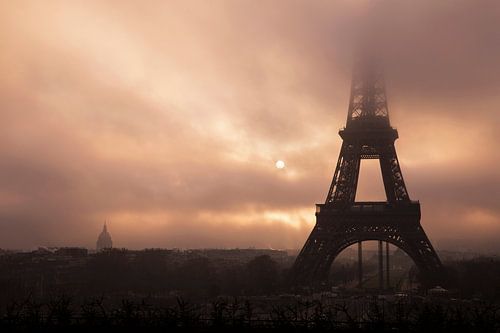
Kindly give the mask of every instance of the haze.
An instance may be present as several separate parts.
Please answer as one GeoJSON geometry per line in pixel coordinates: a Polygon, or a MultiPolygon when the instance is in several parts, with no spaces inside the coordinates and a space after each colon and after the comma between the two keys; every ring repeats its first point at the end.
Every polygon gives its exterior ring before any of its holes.
{"type": "MultiPolygon", "coordinates": [[[[242,247],[301,248],[314,223],[314,204],[324,202],[342,142],[336,131],[345,124],[349,96],[352,47],[362,34],[387,62],[386,75],[391,121],[401,134],[396,146],[411,198],[422,202],[422,224],[438,250],[452,246],[484,251],[499,250],[500,233],[499,111],[500,99],[500,2],[496,1],[347,1],[0,1],[0,248],[27,248],[39,246],[94,246],[97,235],[106,219],[116,247],[242,247]],[[287,168],[276,170],[275,161],[284,160],[287,168]],[[371,26],[369,37],[361,33],[371,26]]],[[[381,184],[373,180],[379,171],[368,167],[364,172],[359,196],[377,199],[381,184]]]]}

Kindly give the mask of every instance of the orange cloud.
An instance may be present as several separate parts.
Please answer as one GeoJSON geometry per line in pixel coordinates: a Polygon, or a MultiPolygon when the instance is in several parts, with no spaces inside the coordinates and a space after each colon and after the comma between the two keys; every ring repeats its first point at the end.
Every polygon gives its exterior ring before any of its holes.
{"type": "MultiPolygon", "coordinates": [[[[380,2],[375,5],[362,1],[310,2],[198,1],[139,1],[5,2],[0,5],[0,73],[0,247],[29,247],[41,245],[92,245],[104,219],[112,219],[110,229],[117,244],[126,247],[234,247],[238,246],[301,247],[314,221],[314,204],[323,201],[329,186],[341,143],[337,131],[345,122],[350,82],[351,45],[367,26],[376,27],[375,47],[387,63],[387,80],[392,123],[400,132],[397,148],[411,197],[423,203],[423,224],[433,241],[443,238],[490,237],[500,230],[498,154],[498,92],[500,74],[498,37],[499,5],[494,1],[441,1],[380,2]],[[287,168],[278,173],[273,163],[278,159],[286,160],[287,168]]],[[[376,186],[370,184],[363,191],[368,196],[376,194],[376,186]]]]}

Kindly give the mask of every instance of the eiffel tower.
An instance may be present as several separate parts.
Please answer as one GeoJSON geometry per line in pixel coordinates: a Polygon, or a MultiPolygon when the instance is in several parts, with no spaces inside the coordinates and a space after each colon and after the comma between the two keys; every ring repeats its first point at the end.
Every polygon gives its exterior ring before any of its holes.
{"type": "MultiPolygon", "coordinates": [[[[362,285],[361,242],[371,240],[379,241],[379,282],[382,289],[382,242],[386,242],[387,261],[389,250],[389,243],[403,250],[414,262],[419,270],[422,282],[428,286],[438,281],[442,265],[420,223],[420,203],[410,199],[402,174],[394,143],[398,136],[397,130],[391,127],[382,72],[375,63],[366,61],[357,65],[353,73],[349,108],[346,126],[338,132],[343,142],[333,178],[325,203],[316,205],[316,224],[299,255],[292,269],[292,279],[296,284],[309,285],[321,284],[327,280],[331,264],[341,251],[358,242],[359,266],[359,283],[362,285]],[[359,202],[355,201],[361,159],[379,159],[387,201],[379,202],[359,202]]],[[[387,283],[389,284],[389,266],[387,262],[387,283]]]]}

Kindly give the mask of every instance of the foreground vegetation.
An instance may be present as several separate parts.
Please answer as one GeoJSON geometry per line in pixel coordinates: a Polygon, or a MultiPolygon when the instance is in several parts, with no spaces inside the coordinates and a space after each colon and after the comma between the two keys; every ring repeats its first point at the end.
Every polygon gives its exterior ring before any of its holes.
{"type": "MultiPolygon", "coordinates": [[[[437,298],[421,290],[390,298],[378,297],[377,291],[352,291],[339,289],[334,293],[320,293],[316,290],[291,288],[287,283],[289,261],[279,262],[267,255],[259,255],[246,261],[229,261],[223,258],[215,260],[197,255],[186,255],[171,251],[153,250],[134,252],[123,250],[113,250],[94,255],[81,257],[25,256],[23,260],[5,256],[0,259],[0,331],[32,331],[91,332],[133,330],[142,332],[189,331],[207,332],[236,331],[282,331],[291,332],[314,331],[330,331],[355,332],[359,331],[438,332],[446,331],[463,332],[500,332],[500,261],[493,258],[479,258],[445,263],[447,272],[443,278],[444,286],[450,292],[437,298]]],[[[357,264],[336,262],[332,268],[333,282],[348,285],[350,280],[356,282],[357,264]]],[[[367,273],[378,270],[375,265],[365,267],[367,273]]],[[[326,285],[323,291],[331,289],[326,285]]]]}
{"type": "Polygon", "coordinates": [[[463,301],[408,299],[390,302],[375,299],[337,300],[333,302],[296,300],[292,302],[263,304],[246,300],[217,298],[206,304],[189,303],[180,298],[171,306],[153,306],[144,300],[137,303],[125,300],[115,307],[108,307],[103,299],[88,300],[80,304],[74,304],[70,298],[61,297],[44,304],[29,299],[21,303],[13,303],[3,309],[0,318],[0,327],[1,331],[28,332],[60,331],[69,332],[133,331],[147,332],[186,331],[209,332],[240,331],[264,332],[268,331],[309,332],[337,331],[346,332],[370,332],[374,331],[411,332],[500,332],[500,306],[495,303],[463,301]]]}

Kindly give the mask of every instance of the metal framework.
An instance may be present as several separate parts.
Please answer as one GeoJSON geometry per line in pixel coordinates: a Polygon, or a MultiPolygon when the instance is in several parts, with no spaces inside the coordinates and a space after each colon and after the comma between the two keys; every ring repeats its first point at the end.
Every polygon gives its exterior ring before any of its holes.
{"type": "Polygon", "coordinates": [[[390,125],[385,88],[381,72],[372,64],[359,65],[353,75],[349,108],[346,126],[338,132],[343,142],[333,178],[325,203],[316,205],[316,224],[292,268],[292,273],[295,283],[313,285],[327,280],[330,267],[333,261],[341,251],[353,244],[369,240],[376,240],[390,243],[406,252],[412,259],[420,270],[424,283],[432,284],[438,279],[442,264],[420,224],[420,205],[418,201],[411,201],[403,178],[394,143],[399,133],[390,125]],[[379,159],[387,201],[383,202],[356,202],[355,199],[361,159],[379,159]]]}

